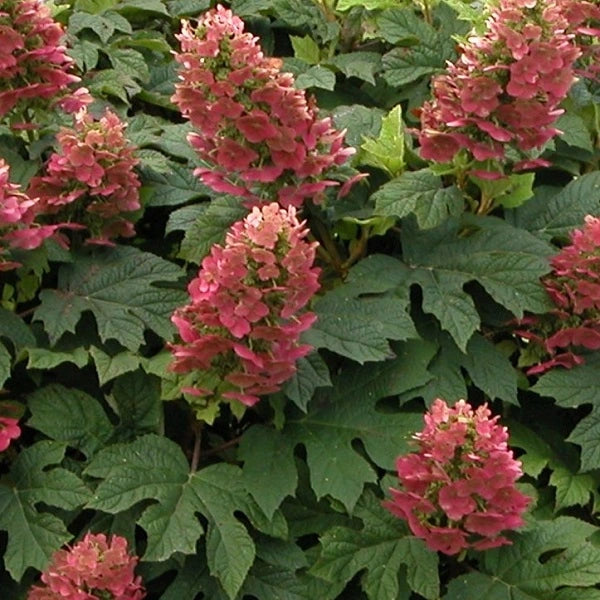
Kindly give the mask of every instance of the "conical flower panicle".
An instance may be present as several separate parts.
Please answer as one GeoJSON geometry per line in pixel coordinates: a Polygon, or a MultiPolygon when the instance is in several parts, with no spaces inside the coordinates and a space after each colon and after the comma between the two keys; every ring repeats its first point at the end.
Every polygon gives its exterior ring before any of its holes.
{"type": "Polygon", "coordinates": [[[237,400],[248,406],[255,404],[261,395],[275,392],[296,372],[295,361],[310,351],[310,347],[299,343],[299,335],[314,322],[315,315],[303,310],[319,287],[318,279],[319,269],[313,266],[316,244],[304,241],[308,231],[297,218],[295,208],[282,209],[277,203],[256,207],[245,219],[234,224],[228,232],[224,246],[214,245],[203,261],[198,276],[189,284],[190,304],[176,311],[171,319],[179,330],[182,343],[169,346],[174,356],[173,370],[180,373],[214,371],[223,383],[218,390],[209,390],[199,387],[183,390],[193,394],[237,400]]]}
{"type": "Polygon", "coordinates": [[[343,146],[344,132],[337,131],[329,118],[320,119],[313,99],[294,87],[293,75],[280,72],[281,60],[265,57],[255,37],[244,31],[244,22],[229,10],[219,5],[203,15],[195,28],[187,21],[183,21],[181,33],[176,36],[181,44],[181,52],[174,57],[182,67],[179,72],[180,82],[172,99],[196,130],[187,138],[207,167],[197,169],[196,173],[206,185],[217,191],[245,197],[249,205],[276,198],[282,206],[300,206],[305,198],[310,197],[318,200],[326,188],[338,184],[325,178],[327,170],[343,163],[355,150],[343,146]]]}
{"type": "Polygon", "coordinates": [[[540,360],[526,372],[530,374],[539,374],[557,366],[570,368],[585,361],[577,349],[600,350],[600,218],[587,215],[583,228],[574,230],[571,235],[571,243],[563,248],[551,261],[553,271],[541,280],[556,308],[543,315],[533,315],[522,319],[516,332],[519,336],[526,339],[537,349],[540,360]]]}
{"type": "Polygon", "coordinates": [[[86,243],[111,244],[110,240],[118,236],[130,237],[135,233],[130,213],[140,208],[139,195],[140,180],[134,170],[139,161],[134,156],[135,147],[130,145],[124,134],[125,125],[117,115],[108,110],[102,118],[96,120],[84,110],[76,114],[74,128],[63,128],[57,135],[59,150],[52,154],[46,166],[46,175],[33,177],[28,188],[29,195],[37,197],[43,213],[59,220],[80,224],[89,230],[91,236],[86,243]]]}
{"type": "Polygon", "coordinates": [[[516,488],[515,483],[522,474],[520,462],[514,459],[507,445],[508,436],[507,429],[497,424],[498,417],[491,418],[491,413],[485,404],[475,410],[462,399],[451,408],[442,399],[436,399],[424,418],[425,424],[424,430],[414,436],[418,448],[416,452],[398,458],[396,464],[401,490],[391,489],[392,499],[383,503],[387,509],[407,522],[414,535],[423,539],[431,549],[451,555],[468,548],[482,550],[512,543],[501,533],[523,525],[522,515],[531,500],[516,488]]]}
{"type": "MultiPolygon", "coordinates": [[[[516,170],[548,165],[547,161],[530,157],[530,151],[539,149],[560,132],[553,126],[563,111],[559,106],[575,80],[574,64],[581,54],[558,0],[500,0],[499,5],[492,10],[485,33],[469,37],[457,62],[449,65],[445,73],[434,78],[432,83],[433,99],[422,106],[419,139],[423,158],[441,162],[451,161],[464,148],[475,161],[495,161],[506,165],[510,162],[507,153],[508,148],[522,158],[511,166],[516,170]]],[[[493,177],[495,172],[482,170],[481,175],[493,177]]]]}
{"type": "Polygon", "coordinates": [[[50,564],[41,577],[42,585],[31,587],[26,600],[94,600],[98,598],[106,598],[110,600],[142,600],[146,595],[139,576],[135,576],[134,570],[138,561],[137,557],[129,555],[127,549],[127,539],[113,534],[109,539],[105,535],[88,533],[83,539],[68,550],[59,550],[53,556],[50,564]]]}
{"type": "Polygon", "coordinates": [[[71,96],[68,92],[68,86],[81,80],[72,73],[73,61],[67,54],[65,47],[62,43],[64,32],[62,26],[52,19],[49,6],[41,0],[0,0],[0,119],[10,114],[17,105],[33,106],[53,99],[64,104],[65,109],[72,111],[88,103],[90,99],[88,95],[80,93],[71,96]]]}

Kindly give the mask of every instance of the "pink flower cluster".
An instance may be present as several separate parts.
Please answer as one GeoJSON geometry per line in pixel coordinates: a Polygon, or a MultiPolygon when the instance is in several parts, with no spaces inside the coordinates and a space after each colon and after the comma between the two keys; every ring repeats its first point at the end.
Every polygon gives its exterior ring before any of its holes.
{"type": "Polygon", "coordinates": [[[0,118],[4,117],[22,100],[28,105],[35,104],[40,98],[46,100],[60,96],[65,109],[72,110],[88,102],[90,98],[80,93],[76,96],[65,96],[69,84],[80,81],[79,78],[71,73],[73,61],[66,53],[66,49],[61,43],[64,33],[61,25],[54,21],[46,3],[41,0],[0,0],[0,93],[0,118]]]}
{"type": "Polygon", "coordinates": [[[275,392],[294,374],[296,360],[311,351],[309,346],[299,344],[299,335],[315,321],[315,314],[302,310],[318,289],[319,268],[313,267],[316,244],[303,240],[309,231],[297,220],[295,207],[281,208],[276,202],[255,208],[245,219],[234,224],[227,234],[224,246],[214,245],[210,254],[203,260],[199,274],[189,285],[191,303],[175,312],[172,318],[184,343],[170,346],[174,359],[173,370],[181,373],[212,370],[226,383],[224,389],[218,391],[199,388],[184,390],[194,394],[207,396],[214,394],[225,399],[235,399],[250,407],[258,401],[260,395],[275,392]]]}
{"type": "Polygon", "coordinates": [[[478,551],[512,543],[500,534],[504,531],[517,528],[523,524],[522,515],[531,500],[515,487],[516,480],[522,475],[521,466],[507,446],[508,430],[497,424],[498,417],[490,418],[491,413],[485,404],[474,410],[463,399],[450,408],[442,399],[437,399],[424,417],[425,425],[424,430],[414,436],[419,451],[398,458],[396,464],[402,490],[391,489],[392,499],[383,503],[390,511],[407,522],[414,535],[423,539],[431,549],[451,555],[471,547],[478,551]]]}
{"type": "Polygon", "coordinates": [[[597,3],[581,0],[561,0],[562,11],[569,24],[569,32],[575,33],[575,41],[583,54],[577,65],[576,71],[577,75],[600,83],[600,45],[597,40],[600,36],[600,7],[597,3]]]}
{"type": "Polygon", "coordinates": [[[5,451],[9,446],[12,440],[17,439],[21,434],[21,430],[18,424],[18,419],[0,416],[0,452],[5,451]]]}
{"type": "Polygon", "coordinates": [[[585,361],[576,352],[577,347],[592,350],[600,350],[600,217],[586,216],[584,228],[575,230],[571,236],[571,244],[563,248],[551,261],[553,271],[541,281],[556,308],[546,314],[526,317],[519,322],[519,329],[515,332],[521,337],[527,339],[537,352],[529,352],[542,360],[528,370],[527,374],[539,374],[557,366],[570,368],[585,361]]]}
{"type": "Polygon", "coordinates": [[[101,598],[107,600],[141,600],[146,594],[141,584],[141,578],[135,576],[134,571],[138,559],[127,553],[127,539],[114,534],[109,540],[104,534],[87,534],[81,541],[68,550],[60,550],[55,553],[49,566],[40,577],[44,586],[33,586],[29,591],[27,600],[97,600],[101,598]]]}
{"type": "Polygon", "coordinates": [[[33,221],[41,210],[37,199],[33,199],[23,192],[17,184],[11,183],[9,178],[10,172],[9,166],[4,160],[0,158],[0,271],[15,268],[19,264],[6,259],[6,254],[9,249],[13,248],[32,249],[38,247],[46,238],[61,235],[56,232],[60,225],[39,225],[33,221]]]}
{"type": "MultiPolygon", "coordinates": [[[[424,104],[421,113],[421,129],[419,136],[422,157],[440,162],[450,162],[463,148],[477,161],[507,161],[506,149],[511,148],[522,158],[512,167],[516,170],[548,165],[547,161],[529,157],[529,151],[540,148],[559,132],[553,125],[563,111],[558,107],[574,82],[574,64],[581,53],[575,42],[559,0],[501,0],[488,19],[485,34],[471,36],[463,47],[459,61],[449,65],[447,72],[433,79],[433,100],[424,104]]],[[[480,176],[493,178],[497,171],[483,169],[480,176]]]]}
{"type": "Polygon", "coordinates": [[[29,196],[38,198],[40,209],[45,215],[54,215],[59,220],[83,225],[90,231],[91,237],[86,243],[111,244],[110,239],[119,236],[128,237],[134,235],[135,230],[128,214],[140,208],[139,195],[140,180],[132,168],[140,162],[134,157],[135,149],[124,136],[125,125],[117,115],[108,110],[102,118],[96,120],[84,109],[76,114],[74,128],[64,128],[56,135],[60,151],[52,154],[46,166],[46,175],[32,178],[28,190],[29,196]]]}
{"type": "Polygon", "coordinates": [[[203,182],[216,191],[245,197],[249,205],[276,197],[281,205],[299,207],[307,196],[318,199],[327,187],[338,184],[324,177],[330,167],[342,164],[355,150],[343,146],[344,132],[335,130],[329,118],[319,119],[314,101],[301,90],[295,89],[293,75],[280,72],[281,60],[264,57],[256,38],[244,31],[244,22],[229,10],[219,5],[200,19],[196,28],[184,20],[179,38],[182,52],[174,56],[182,66],[179,83],[172,99],[197,130],[187,138],[198,154],[209,165],[195,170],[203,182]]]}

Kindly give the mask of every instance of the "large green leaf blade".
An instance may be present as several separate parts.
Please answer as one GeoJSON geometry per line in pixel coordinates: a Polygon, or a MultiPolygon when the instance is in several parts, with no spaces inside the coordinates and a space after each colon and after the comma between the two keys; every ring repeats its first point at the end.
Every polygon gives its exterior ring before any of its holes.
{"type": "Polygon", "coordinates": [[[149,328],[166,339],[172,338],[174,330],[170,322],[170,317],[175,308],[185,302],[186,295],[183,291],[157,286],[161,282],[173,282],[183,275],[179,267],[150,253],[142,252],[132,247],[118,247],[101,252],[97,255],[80,255],[75,263],[62,266],[59,273],[59,285],[57,290],[43,290],[40,295],[41,304],[35,312],[35,319],[43,322],[52,343],[56,342],[64,332],[73,332],[83,312],[90,310],[95,318],[101,340],[115,339],[129,350],[136,351],[144,342],[144,331],[149,328]]]}
{"type": "Polygon", "coordinates": [[[244,433],[239,450],[239,457],[244,461],[243,478],[246,488],[266,515],[270,519],[285,497],[294,494],[297,483],[297,474],[293,456],[293,445],[291,440],[275,430],[261,425],[255,425],[244,433]]]}
{"type": "Polygon", "coordinates": [[[64,458],[65,444],[49,441],[41,441],[21,451],[10,470],[14,486],[0,484],[0,528],[8,532],[8,542],[4,556],[4,565],[15,580],[20,580],[27,567],[33,567],[39,570],[45,569],[50,558],[56,550],[72,538],[62,520],[53,514],[35,506],[42,501],[47,505],[69,510],[75,509],[81,506],[88,500],[90,492],[76,474],[59,467],[49,469],[50,466],[58,464],[64,458]]]}
{"type": "Polygon", "coordinates": [[[558,590],[564,591],[570,588],[580,591],[583,599],[587,588],[593,588],[600,580],[600,549],[588,541],[590,536],[597,531],[597,527],[572,517],[559,517],[551,521],[537,521],[528,530],[519,534],[512,545],[485,552],[482,572],[476,572],[457,578],[450,583],[448,592],[443,600],[466,600],[468,594],[485,594],[486,599],[496,600],[517,598],[521,600],[546,600],[554,597],[558,590]],[[550,556],[540,561],[541,556],[549,552],[550,556]]]}
{"type": "Polygon", "coordinates": [[[392,413],[377,410],[376,405],[380,398],[397,394],[422,384],[431,377],[425,367],[436,349],[432,345],[424,342],[413,342],[398,346],[398,357],[392,361],[359,367],[354,375],[344,372],[334,383],[334,390],[320,403],[313,401],[307,414],[299,419],[289,420],[282,433],[306,447],[311,486],[318,498],[328,495],[342,502],[350,512],[362,493],[365,482],[376,482],[375,471],[369,462],[354,449],[353,442],[360,439],[370,460],[380,467],[393,468],[395,457],[408,450],[408,441],[411,434],[422,427],[422,415],[414,413],[392,413]]]}
{"type": "Polygon", "coordinates": [[[62,442],[82,452],[89,458],[105,445],[113,433],[114,429],[105,412],[96,399],[77,389],[70,389],[58,384],[53,384],[37,390],[28,397],[28,405],[32,415],[27,424],[55,440],[62,442]]]}
{"type": "Polygon", "coordinates": [[[404,524],[381,507],[380,502],[372,493],[365,493],[357,504],[354,515],[363,521],[363,528],[359,531],[345,527],[335,527],[327,531],[321,538],[321,553],[316,563],[311,569],[311,573],[334,583],[348,581],[357,573],[363,570],[367,571],[363,586],[369,599],[374,600],[399,597],[399,578],[401,565],[407,565],[406,578],[412,590],[429,600],[435,600],[439,594],[439,580],[437,566],[437,555],[427,550],[423,542],[407,534],[404,524]]]}

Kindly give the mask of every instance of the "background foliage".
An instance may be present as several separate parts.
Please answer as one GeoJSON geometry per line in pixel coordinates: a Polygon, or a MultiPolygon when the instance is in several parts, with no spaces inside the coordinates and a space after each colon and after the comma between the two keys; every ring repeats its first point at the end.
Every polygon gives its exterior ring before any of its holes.
{"type": "MultiPolygon", "coordinates": [[[[213,193],[192,174],[199,161],[185,138],[190,129],[170,100],[178,76],[172,55],[181,17],[194,17],[210,7],[207,0],[78,0],[52,3],[55,18],[65,25],[69,50],[100,114],[107,105],[128,122],[126,137],[137,146],[144,207],[134,237],[111,248],[62,250],[51,241],[39,250],[19,253],[20,269],[2,274],[0,373],[5,401],[23,412],[23,435],[0,457],[0,588],[3,599],[21,599],[57,548],[90,530],[120,533],[142,559],[139,568],[150,598],[163,600],[224,599],[468,599],[599,600],[598,489],[600,466],[600,361],[591,351],[584,365],[527,377],[518,359],[522,344],[509,323],[527,313],[543,313],[552,306],[539,279],[550,271],[549,261],[588,214],[600,216],[600,97],[592,84],[581,80],[572,87],[558,127],[564,132],[544,149],[552,167],[529,176],[523,190],[511,188],[487,215],[465,211],[465,194],[447,174],[419,158],[405,129],[419,126],[414,112],[429,96],[430,78],[456,57],[456,39],[481,21],[477,8],[461,0],[416,3],[392,1],[234,0],[231,4],[270,55],[284,57],[284,68],[296,75],[296,85],[315,95],[322,113],[329,113],[357,152],[351,164],[370,175],[344,199],[332,199],[308,218],[318,240],[324,231],[341,258],[337,265],[322,264],[322,289],[312,306],[319,319],[302,339],[314,347],[285,387],[242,415],[227,403],[201,433],[198,470],[189,469],[198,432],[192,408],[184,401],[164,343],[175,340],[170,314],[187,301],[186,286],[212,245],[223,240],[227,228],[246,214],[238,199],[213,193]],[[397,456],[408,451],[410,435],[421,428],[423,411],[436,397],[486,402],[504,419],[524,466],[523,490],[537,499],[511,546],[468,555],[463,562],[433,553],[382,507],[397,456]]],[[[25,185],[50,151],[61,117],[49,111],[36,139],[4,129],[0,134],[0,155],[10,164],[12,181],[25,185]]]]}

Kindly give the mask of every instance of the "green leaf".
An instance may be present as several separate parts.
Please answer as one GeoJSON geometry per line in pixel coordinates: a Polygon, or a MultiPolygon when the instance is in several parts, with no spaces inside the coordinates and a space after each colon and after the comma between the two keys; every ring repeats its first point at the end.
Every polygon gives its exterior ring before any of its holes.
{"type": "Polygon", "coordinates": [[[441,337],[438,350],[426,369],[432,377],[425,384],[410,390],[401,396],[401,401],[407,401],[421,396],[428,407],[436,398],[442,398],[450,402],[467,397],[467,388],[461,371],[466,354],[460,351],[449,335],[444,333],[441,337]]]}
{"type": "Polygon", "coordinates": [[[297,483],[297,474],[293,456],[294,447],[290,439],[273,429],[260,425],[254,425],[244,433],[240,445],[238,455],[240,459],[244,461],[243,474],[243,480],[246,488],[269,519],[287,495],[294,495],[297,483]]]}
{"type": "Polygon", "coordinates": [[[375,74],[381,70],[381,57],[378,53],[374,52],[357,51],[334,56],[328,63],[340,70],[346,77],[356,77],[375,86],[375,74]]]}
{"type": "Polygon", "coordinates": [[[389,112],[387,116],[382,119],[379,135],[376,139],[370,138],[366,138],[361,147],[362,152],[361,157],[361,163],[371,165],[385,170],[394,177],[399,175],[403,170],[405,165],[404,158],[404,125],[402,119],[402,110],[401,105],[398,105],[389,112]]]}
{"type": "Polygon", "coordinates": [[[12,358],[10,354],[4,345],[0,343],[0,387],[3,386],[6,381],[10,376],[12,363],[12,358]]]}
{"type": "Polygon", "coordinates": [[[424,368],[434,351],[433,345],[422,342],[415,342],[400,345],[397,359],[372,366],[357,367],[357,371],[345,370],[334,383],[334,391],[328,395],[327,402],[312,402],[308,413],[300,418],[288,420],[283,434],[306,447],[311,485],[318,499],[327,495],[341,501],[350,512],[362,492],[365,482],[376,482],[376,475],[368,461],[355,451],[352,441],[360,439],[369,458],[376,464],[384,468],[393,468],[396,457],[408,449],[409,436],[421,427],[422,418],[421,414],[380,412],[376,408],[377,401],[382,397],[394,395],[421,384],[428,379],[429,375],[424,368]]]}
{"type": "Polygon", "coordinates": [[[192,170],[186,166],[177,164],[170,163],[170,172],[160,172],[150,169],[144,171],[143,182],[145,187],[147,186],[151,194],[149,198],[145,203],[146,206],[177,206],[206,195],[209,190],[193,174],[192,170]]]}
{"type": "Polygon", "coordinates": [[[240,199],[232,196],[224,196],[212,200],[205,211],[201,213],[197,219],[187,231],[181,245],[179,256],[185,260],[198,265],[209,252],[213,245],[222,242],[228,229],[237,221],[245,217],[248,212],[242,205],[240,199]]]}
{"type": "Polygon", "coordinates": [[[145,556],[147,560],[166,560],[175,552],[190,554],[195,551],[196,542],[202,533],[202,528],[194,514],[198,508],[189,481],[188,463],[179,446],[166,438],[153,435],[146,435],[128,444],[116,444],[108,447],[97,454],[86,470],[87,475],[101,480],[88,507],[114,514],[125,510],[146,499],[152,499],[156,502],[145,509],[139,522],[148,534],[148,544],[145,556]]]}
{"type": "Polygon", "coordinates": [[[93,359],[95,364],[99,383],[101,386],[108,382],[125,373],[136,370],[140,363],[140,358],[135,354],[128,351],[124,351],[112,356],[107,354],[95,346],[90,346],[89,353],[93,359]]]}
{"type": "MultiPolygon", "coordinates": [[[[166,153],[178,158],[187,159],[192,165],[197,159],[197,155],[193,149],[187,141],[188,134],[192,132],[193,128],[190,123],[182,123],[178,124],[171,124],[163,126],[163,132],[159,138],[153,144],[166,153]]],[[[193,174],[191,169],[186,168],[187,176],[184,178],[191,181],[191,177],[197,180],[193,174]]]]}
{"type": "Polygon", "coordinates": [[[393,7],[397,5],[397,0],[339,0],[336,5],[336,11],[345,11],[357,6],[362,7],[368,10],[379,10],[393,7]]]}
{"type": "Polygon", "coordinates": [[[411,319],[406,310],[408,299],[406,293],[403,298],[397,294],[384,294],[394,288],[394,283],[399,271],[401,280],[404,274],[402,263],[392,258],[379,257],[362,261],[352,268],[345,284],[328,292],[315,303],[314,308],[318,318],[312,328],[303,334],[303,340],[315,348],[325,348],[360,363],[383,360],[394,357],[387,340],[404,340],[418,337],[411,319]]]}
{"type": "Polygon", "coordinates": [[[125,104],[129,105],[129,98],[139,93],[141,89],[138,83],[126,73],[113,69],[104,69],[95,73],[91,79],[87,82],[89,89],[93,95],[105,97],[111,97],[116,98],[125,104]]]}
{"type": "MultiPolygon", "coordinates": [[[[210,8],[210,0],[172,0],[167,3],[169,13],[174,17],[178,17],[190,15],[194,16],[210,8]]],[[[236,9],[236,14],[241,14],[236,9]]]]}
{"type": "Polygon", "coordinates": [[[52,554],[72,537],[61,520],[49,512],[44,512],[35,507],[40,503],[66,510],[76,509],[88,500],[90,492],[76,475],[62,468],[47,468],[62,462],[66,445],[50,441],[41,441],[21,451],[12,465],[11,472],[12,486],[0,484],[0,529],[8,531],[8,541],[4,555],[4,566],[15,580],[19,580],[29,566],[44,571],[52,554]]]}
{"type": "Polygon", "coordinates": [[[150,77],[149,70],[144,57],[141,53],[129,48],[110,48],[107,52],[108,57],[114,69],[126,74],[133,79],[143,82],[148,81],[150,77]]]}
{"type": "Polygon", "coordinates": [[[579,590],[583,596],[587,587],[592,587],[600,581],[600,550],[587,540],[598,528],[571,517],[559,517],[551,521],[539,521],[515,538],[513,545],[486,551],[482,556],[482,572],[471,572],[453,579],[443,600],[463,600],[480,597],[489,600],[545,600],[556,597],[557,588],[579,590]],[[543,561],[539,558],[551,552],[543,561]]]}
{"type": "Polygon", "coordinates": [[[314,3],[310,0],[274,0],[266,5],[265,8],[269,8],[277,17],[294,29],[305,30],[313,32],[324,42],[330,41],[336,37],[340,27],[335,23],[328,23],[324,12],[314,3]]]}
{"type": "Polygon", "coordinates": [[[299,359],[296,364],[297,370],[294,376],[282,388],[287,397],[291,399],[299,408],[305,412],[309,402],[317,388],[331,386],[331,382],[328,368],[326,364],[317,352],[313,352],[307,356],[299,359]]]}
{"type": "Polygon", "coordinates": [[[481,335],[476,333],[471,338],[467,347],[467,353],[462,362],[476,386],[488,395],[491,400],[498,398],[504,401],[518,406],[517,393],[517,372],[508,358],[504,355],[489,341],[481,335]]]}
{"type": "Polygon", "coordinates": [[[516,223],[543,239],[550,239],[558,236],[566,238],[574,228],[579,228],[583,225],[585,216],[589,214],[594,215],[600,213],[600,172],[595,171],[583,175],[572,181],[550,198],[544,195],[536,196],[516,211],[516,223]]]}
{"type": "Polygon", "coordinates": [[[105,19],[111,22],[114,26],[116,31],[120,31],[126,34],[132,34],[132,27],[128,20],[116,12],[112,11],[108,11],[103,14],[105,19]]]}
{"type": "Polygon", "coordinates": [[[35,338],[28,325],[18,315],[13,312],[0,307],[0,336],[9,339],[13,344],[17,350],[27,346],[34,346],[36,342],[35,338]]]}
{"type": "Polygon", "coordinates": [[[531,198],[534,194],[532,187],[535,179],[535,173],[525,173],[521,174],[512,174],[496,180],[486,180],[472,175],[471,178],[481,190],[482,194],[489,198],[493,198],[495,203],[506,208],[516,208],[531,198]]]}
{"type": "Polygon", "coordinates": [[[51,369],[65,362],[69,362],[81,368],[87,365],[89,358],[88,352],[83,347],[78,347],[71,351],[57,351],[41,348],[27,348],[28,360],[27,368],[33,369],[43,369],[41,370],[51,369]]]}
{"type": "Polygon", "coordinates": [[[210,203],[202,203],[185,206],[170,213],[168,221],[165,230],[166,234],[176,231],[187,231],[207,208],[210,203]]]}
{"type": "Polygon", "coordinates": [[[382,118],[386,113],[378,108],[368,108],[358,104],[353,105],[341,105],[336,107],[333,113],[333,116],[336,127],[347,130],[345,138],[346,143],[357,148],[361,145],[364,136],[374,137],[380,133],[382,118]]]}
{"type": "Polygon", "coordinates": [[[85,40],[77,40],[69,50],[69,54],[75,61],[79,69],[84,70],[91,70],[95,68],[99,59],[99,47],[96,43],[85,40]]]}
{"type": "Polygon", "coordinates": [[[453,185],[449,187],[443,187],[442,178],[432,173],[430,169],[423,169],[419,171],[409,171],[382,186],[372,197],[375,202],[375,210],[377,214],[384,216],[393,216],[402,218],[413,212],[416,216],[420,229],[430,229],[438,226],[451,216],[458,216],[462,212],[464,200],[459,190],[453,185]]]}
{"type": "Polygon", "coordinates": [[[427,549],[423,541],[406,534],[406,528],[401,521],[382,508],[380,500],[371,493],[365,492],[357,504],[354,515],[362,521],[363,527],[359,530],[343,527],[335,527],[327,531],[320,539],[321,549],[320,556],[310,572],[333,583],[350,581],[360,571],[367,570],[366,576],[362,578],[362,586],[369,599],[373,600],[398,598],[400,593],[399,576],[405,577],[411,589],[428,600],[436,600],[439,596],[438,558],[436,554],[427,549]],[[406,565],[406,576],[401,571],[402,565],[406,565]]]}
{"type": "Polygon", "coordinates": [[[382,12],[377,19],[377,35],[394,45],[400,43],[409,45],[395,48],[382,57],[383,77],[390,86],[401,87],[416,80],[425,75],[429,75],[445,69],[446,62],[453,59],[455,54],[453,41],[448,37],[437,33],[433,28],[420,18],[410,9],[393,8],[382,12]]]}
{"type": "Polygon", "coordinates": [[[206,553],[211,574],[217,577],[230,598],[234,598],[239,590],[254,559],[254,545],[245,528],[234,516],[234,512],[247,508],[247,496],[244,489],[240,469],[226,464],[212,465],[190,475],[186,459],[178,445],[166,438],[154,435],[146,435],[128,444],[118,444],[105,449],[96,456],[86,470],[87,475],[102,479],[88,507],[115,514],[147,499],[156,501],[143,511],[138,523],[148,533],[148,543],[144,558],[149,561],[164,561],[174,553],[195,554],[196,543],[203,530],[194,513],[199,512],[209,521],[206,536],[206,553]]]}
{"type": "Polygon", "coordinates": [[[480,324],[480,319],[470,295],[464,291],[463,286],[470,281],[477,281],[499,303],[520,318],[525,310],[542,313],[550,306],[545,291],[537,280],[549,270],[548,256],[554,251],[550,246],[522,230],[514,228],[503,221],[490,217],[481,218],[466,216],[462,221],[472,229],[470,234],[459,235],[457,222],[450,218],[440,229],[421,231],[406,221],[403,228],[403,246],[407,265],[405,286],[415,282],[423,289],[423,311],[436,315],[443,329],[451,334],[459,348],[464,352],[469,340],[480,324]]]}
{"type": "Polygon", "coordinates": [[[568,145],[583,149],[589,152],[593,152],[593,146],[590,131],[589,131],[583,118],[576,114],[566,112],[556,120],[555,127],[562,132],[558,137],[568,145]]]}
{"type": "MultiPolygon", "coordinates": [[[[178,110],[170,100],[175,90],[175,84],[177,81],[177,66],[174,60],[166,64],[150,65],[150,80],[145,84],[140,92],[140,98],[146,102],[153,104],[172,111],[178,110]]],[[[195,153],[186,141],[185,136],[182,136],[178,143],[181,147],[186,146],[189,156],[194,157],[195,153]]],[[[189,123],[182,124],[180,123],[167,126],[181,129],[185,127],[189,127],[189,123]]]]}
{"type": "Polygon", "coordinates": [[[171,51],[171,47],[161,33],[154,31],[136,31],[129,35],[113,42],[113,46],[122,45],[129,47],[142,48],[168,55],[171,51]]]}
{"type": "Polygon", "coordinates": [[[400,42],[411,42],[415,43],[419,41],[433,45],[437,37],[436,31],[420,17],[411,8],[403,8],[393,7],[388,10],[385,10],[376,17],[377,35],[386,41],[392,44],[397,44],[400,42]]]}
{"type": "MultiPolygon", "coordinates": [[[[159,15],[170,16],[164,3],[162,0],[121,0],[116,9],[120,12],[126,15],[137,15],[139,13],[150,13],[153,15],[159,15]]],[[[144,14],[144,18],[148,18],[148,16],[144,14]]]]}
{"type": "Polygon", "coordinates": [[[85,29],[91,29],[99,38],[102,43],[106,44],[109,39],[113,34],[115,30],[115,24],[104,16],[97,14],[91,14],[83,12],[74,12],[69,19],[68,30],[70,34],[75,35],[85,29]]]}
{"type": "Polygon", "coordinates": [[[112,389],[112,400],[111,405],[120,419],[120,425],[129,431],[137,433],[157,431],[162,421],[162,402],[160,396],[160,386],[158,378],[145,374],[140,370],[123,374],[116,380],[112,389]]]}
{"type": "Polygon", "coordinates": [[[63,265],[59,271],[58,290],[45,289],[40,294],[41,303],[35,312],[34,319],[43,321],[52,344],[68,331],[75,332],[75,327],[84,311],[91,311],[95,318],[101,340],[115,339],[128,349],[134,351],[144,342],[144,331],[149,328],[168,340],[173,334],[170,317],[175,308],[184,303],[186,295],[183,291],[159,287],[157,283],[177,280],[181,274],[179,267],[152,254],[142,252],[132,247],[116,247],[95,255],[81,255],[75,264],[63,265]]]}
{"type": "Polygon", "coordinates": [[[324,580],[303,572],[299,574],[298,570],[307,566],[307,561],[304,554],[297,545],[292,542],[262,538],[257,547],[257,559],[250,571],[242,589],[242,594],[248,594],[257,598],[276,598],[280,600],[312,600],[316,597],[320,600],[332,600],[338,597],[344,585],[334,585],[324,580]]]}
{"type": "Polygon", "coordinates": [[[309,64],[314,65],[318,64],[320,61],[320,49],[317,43],[308,35],[303,37],[290,35],[290,39],[294,52],[294,56],[299,59],[304,61],[309,64]]]}
{"type": "Polygon", "coordinates": [[[70,389],[58,384],[51,384],[32,393],[28,398],[28,405],[32,415],[28,422],[29,426],[35,428],[54,440],[65,444],[82,452],[86,457],[90,458],[104,446],[113,434],[113,427],[102,407],[96,399],[77,389],[70,389]]]}
{"type": "Polygon", "coordinates": [[[308,70],[301,74],[296,78],[295,85],[297,89],[305,89],[315,87],[325,89],[330,91],[334,89],[336,80],[335,75],[331,70],[320,66],[311,66],[308,70]]]}
{"type": "Polygon", "coordinates": [[[600,407],[600,365],[598,360],[574,367],[573,369],[553,369],[541,376],[537,383],[530,389],[538,394],[555,399],[558,406],[566,408],[574,408],[583,404],[590,403],[600,407]]]}
{"type": "Polygon", "coordinates": [[[581,420],[573,430],[566,440],[581,446],[581,471],[588,471],[600,468],[600,405],[595,405],[591,413],[581,420]]]}
{"type": "Polygon", "coordinates": [[[533,477],[537,478],[544,469],[548,468],[552,471],[549,484],[556,488],[555,503],[555,511],[574,505],[585,505],[589,502],[590,494],[594,492],[598,485],[597,478],[589,474],[577,473],[578,467],[578,461],[568,452],[571,448],[564,444],[558,446],[559,450],[554,450],[547,441],[531,429],[518,422],[513,421],[508,423],[510,434],[509,443],[511,447],[517,447],[526,451],[519,458],[523,465],[524,472],[533,477]]]}

